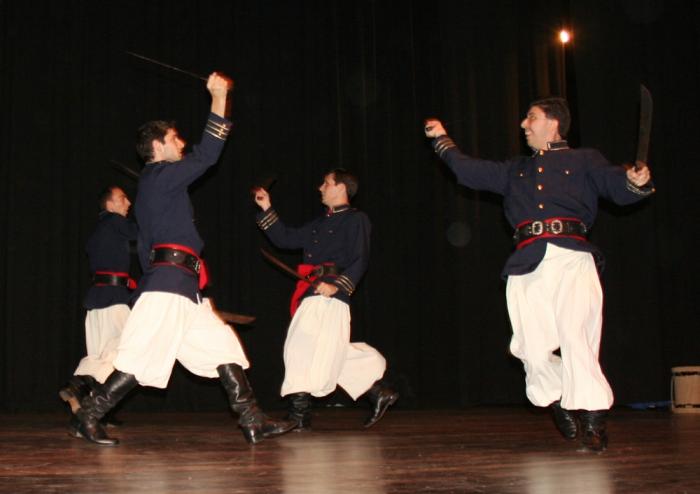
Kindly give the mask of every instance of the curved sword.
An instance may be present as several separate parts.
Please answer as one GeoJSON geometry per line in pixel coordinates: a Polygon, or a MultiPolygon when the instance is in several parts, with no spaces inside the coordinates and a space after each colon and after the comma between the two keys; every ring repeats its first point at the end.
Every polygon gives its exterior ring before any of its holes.
{"type": "Polygon", "coordinates": [[[128,176],[133,179],[138,181],[140,177],[139,172],[128,166],[124,164],[113,159],[110,159],[109,162],[114,168],[128,176]]]}
{"type": "Polygon", "coordinates": [[[278,259],[263,248],[260,249],[260,250],[264,257],[270,262],[282,270],[286,273],[297,279],[308,283],[313,286],[317,285],[317,280],[312,280],[307,276],[303,276],[280,260],[278,259]]]}
{"type": "MultiPolygon", "coordinates": [[[[642,84],[640,84],[640,114],[639,127],[638,142],[636,158],[636,162],[640,161],[646,163],[648,159],[648,154],[653,111],[653,100],[650,91],[642,84]]],[[[635,163],[635,168],[638,169],[638,167],[635,163]]]]}
{"type": "Polygon", "coordinates": [[[256,317],[248,315],[241,314],[224,311],[215,309],[214,312],[223,320],[230,323],[234,324],[247,325],[251,325],[256,319],[256,317]]]}

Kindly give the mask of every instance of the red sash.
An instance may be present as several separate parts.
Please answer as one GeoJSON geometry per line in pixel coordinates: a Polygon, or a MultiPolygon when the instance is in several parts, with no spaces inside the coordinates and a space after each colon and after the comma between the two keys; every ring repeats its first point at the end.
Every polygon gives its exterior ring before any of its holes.
{"type": "MultiPolygon", "coordinates": [[[[303,280],[299,280],[296,285],[295,291],[293,293],[290,304],[290,315],[293,317],[300,303],[301,298],[311,285],[309,282],[303,280]]],[[[314,276],[309,276],[313,271],[315,267],[314,265],[306,264],[301,264],[297,266],[297,271],[301,276],[308,277],[309,280],[313,281],[318,277],[314,276]]]]}

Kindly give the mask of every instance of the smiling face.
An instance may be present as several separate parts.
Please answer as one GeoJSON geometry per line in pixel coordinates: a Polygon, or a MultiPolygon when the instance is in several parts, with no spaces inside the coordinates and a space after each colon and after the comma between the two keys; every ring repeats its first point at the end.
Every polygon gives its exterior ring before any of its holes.
{"type": "Polygon", "coordinates": [[[523,120],[520,125],[524,132],[529,147],[535,151],[546,149],[546,143],[561,140],[559,133],[559,122],[555,119],[548,118],[543,110],[538,106],[532,106],[523,120]]]}

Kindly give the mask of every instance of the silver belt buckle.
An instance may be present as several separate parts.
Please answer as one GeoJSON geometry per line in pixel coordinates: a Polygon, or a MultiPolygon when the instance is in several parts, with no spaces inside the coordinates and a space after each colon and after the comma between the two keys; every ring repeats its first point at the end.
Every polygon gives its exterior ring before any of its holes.
{"type": "Polygon", "coordinates": [[[563,224],[561,220],[559,219],[555,219],[551,221],[550,225],[550,229],[551,233],[557,235],[562,233],[563,231],[563,224]]]}
{"type": "Polygon", "coordinates": [[[530,226],[531,230],[531,234],[534,236],[538,236],[542,234],[544,230],[544,225],[542,221],[537,220],[537,221],[532,222],[530,226]]]}

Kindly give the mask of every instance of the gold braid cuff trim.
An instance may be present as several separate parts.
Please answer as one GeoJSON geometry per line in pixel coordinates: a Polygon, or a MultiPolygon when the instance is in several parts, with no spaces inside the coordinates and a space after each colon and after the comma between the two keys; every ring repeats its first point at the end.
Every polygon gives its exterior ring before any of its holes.
{"type": "Polygon", "coordinates": [[[631,181],[627,180],[626,185],[627,190],[637,195],[646,196],[650,195],[656,191],[653,187],[649,187],[643,186],[644,187],[639,187],[632,183],[631,181]]]}
{"type": "Polygon", "coordinates": [[[257,224],[262,231],[269,229],[274,223],[278,221],[279,217],[276,211],[270,208],[266,213],[261,219],[257,221],[257,224]]]}
{"type": "Polygon", "coordinates": [[[353,294],[355,287],[351,280],[345,275],[340,275],[333,281],[335,285],[344,291],[349,295],[353,294]]]}
{"type": "Polygon", "coordinates": [[[433,145],[436,153],[442,158],[444,153],[448,150],[457,147],[451,138],[447,136],[442,136],[437,138],[433,145]]]}
{"type": "Polygon", "coordinates": [[[226,140],[229,134],[231,129],[231,125],[224,123],[220,123],[210,120],[208,120],[205,128],[205,132],[218,139],[222,140],[226,140]]]}

